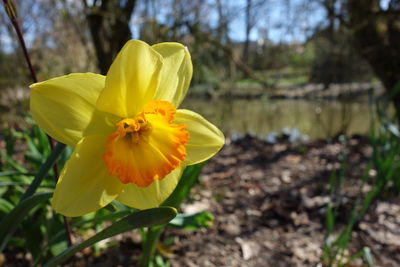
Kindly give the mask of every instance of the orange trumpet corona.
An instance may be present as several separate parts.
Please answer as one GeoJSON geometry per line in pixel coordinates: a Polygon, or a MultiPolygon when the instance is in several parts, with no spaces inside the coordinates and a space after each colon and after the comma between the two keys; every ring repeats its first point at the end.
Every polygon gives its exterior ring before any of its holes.
{"type": "Polygon", "coordinates": [[[189,138],[189,134],[185,129],[186,125],[173,123],[176,110],[172,104],[166,101],[151,101],[144,109],[141,113],[134,118],[126,118],[120,121],[116,124],[117,128],[116,132],[110,135],[107,142],[107,149],[103,157],[110,174],[116,175],[123,184],[133,183],[141,187],[146,187],[156,180],[161,179],[173,170],[179,166],[186,156],[186,150],[185,145],[189,138]]]}

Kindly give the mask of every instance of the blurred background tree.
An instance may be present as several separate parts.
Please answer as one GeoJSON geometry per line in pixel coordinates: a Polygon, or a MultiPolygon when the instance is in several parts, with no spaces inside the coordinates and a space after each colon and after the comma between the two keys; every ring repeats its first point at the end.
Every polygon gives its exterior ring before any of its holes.
{"type": "Polygon", "coordinates": [[[394,0],[386,1],[386,6],[382,6],[382,1],[376,0],[371,0],[363,2],[352,0],[348,0],[345,7],[347,11],[347,17],[343,18],[344,22],[352,32],[355,47],[357,47],[360,53],[369,63],[377,76],[381,81],[391,96],[395,105],[398,119],[400,117],[400,92],[399,88],[400,72],[400,0],[394,0]]]}
{"type": "MultiPolygon", "coordinates": [[[[202,182],[210,192],[192,200],[206,199],[205,203],[227,204],[228,209],[223,209],[229,219],[217,221],[217,234],[229,233],[229,239],[241,245],[234,233],[252,217],[266,228],[276,229],[283,222],[277,236],[287,233],[286,237],[273,240],[293,239],[292,231],[300,232],[301,225],[309,224],[322,232],[324,218],[327,230],[323,254],[332,264],[338,260],[337,254],[353,236],[353,230],[374,236],[358,224],[373,202],[381,196],[388,197],[396,190],[397,196],[400,189],[398,170],[400,130],[394,117],[396,111],[398,125],[400,118],[400,0],[96,0],[14,0],[17,4],[23,32],[39,81],[74,72],[92,72],[106,74],[113,60],[124,44],[131,38],[142,40],[150,44],[162,42],[181,42],[189,48],[194,67],[193,78],[189,94],[181,106],[197,111],[223,130],[226,137],[226,149],[221,158],[210,164],[213,169],[202,182]],[[348,204],[355,199],[357,181],[371,185],[359,215],[352,212],[344,232],[338,235],[336,229],[345,223],[349,214],[342,214],[341,202],[348,204]],[[222,202],[224,197],[235,200],[243,210],[243,203],[253,205],[252,214],[246,212],[243,224],[231,218],[232,202],[222,202]],[[331,202],[326,203],[328,179],[331,187],[331,202]],[[266,203],[274,203],[274,197],[283,207],[273,204],[264,209],[266,203]],[[310,208],[311,196],[316,196],[315,206],[310,208]],[[274,219],[272,224],[265,224],[266,217],[274,219]],[[299,206],[306,210],[305,217],[299,212],[299,206]],[[227,230],[232,221],[235,227],[227,230]],[[326,211],[326,218],[319,217],[326,211]],[[363,167],[372,158],[371,163],[363,167]]],[[[0,165],[3,169],[3,178],[11,170],[20,170],[24,163],[30,168],[30,158],[37,164],[45,157],[32,144],[48,149],[46,136],[42,133],[41,143],[29,138],[40,133],[28,115],[30,76],[21,51],[4,9],[0,8],[0,165]],[[25,145],[31,150],[25,153],[25,145]]],[[[319,239],[309,230],[303,232],[304,247],[293,241],[293,246],[303,255],[302,249],[319,254],[315,246],[305,246],[309,239],[319,239]]],[[[378,240],[374,257],[384,251],[392,258],[398,247],[392,248],[378,240]]],[[[289,259],[296,254],[294,250],[287,253],[287,243],[281,242],[285,250],[275,249],[275,243],[271,243],[272,250],[289,259]]],[[[362,248],[358,245],[341,256],[354,258],[353,250],[362,248]]],[[[265,256],[269,249],[267,245],[259,251],[265,256]]],[[[33,241],[33,251],[42,250],[33,241]]],[[[374,212],[373,218],[385,218],[374,212]]],[[[247,239],[247,227],[241,234],[247,239]]],[[[365,189],[360,186],[360,197],[365,189]]],[[[388,230],[393,229],[389,220],[388,230]]],[[[362,244],[369,246],[369,239],[362,244]]],[[[398,198],[389,202],[391,206],[398,198]]]]}
{"type": "MultiPolygon", "coordinates": [[[[191,52],[195,69],[193,84],[206,84],[217,90],[224,84],[234,85],[243,81],[272,89],[280,86],[310,83],[322,83],[326,87],[331,83],[374,81],[376,76],[390,92],[399,81],[400,65],[399,0],[370,0],[366,1],[346,0],[239,0],[235,1],[219,0],[197,0],[193,1],[171,0],[125,0],[115,1],[105,0],[65,1],[46,0],[40,1],[26,0],[17,2],[18,8],[35,66],[41,79],[72,72],[85,71],[95,71],[105,74],[116,54],[127,40],[134,38],[141,39],[151,44],[166,41],[178,41],[188,46],[191,52]]],[[[0,88],[27,85],[27,73],[22,63],[20,52],[3,10],[0,14],[2,23],[0,27],[0,88]]],[[[398,113],[400,109],[400,97],[398,93],[393,93],[398,113]]]]}
{"type": "Polygon", "coordinates": [[[101,1],[94,0],[90,5],[87,0],[83,1],[84,6],[84,10],[95,49],[97,58],[97,64],[101,74],[106,74],[114,58],[122,47],[132,36],[129,24],[136,5],[136,0],[118,1],[103,0],[101,1]]]}

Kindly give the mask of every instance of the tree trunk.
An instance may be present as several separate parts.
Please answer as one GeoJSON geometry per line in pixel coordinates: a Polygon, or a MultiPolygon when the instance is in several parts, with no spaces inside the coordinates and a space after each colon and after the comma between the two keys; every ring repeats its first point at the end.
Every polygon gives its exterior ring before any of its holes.
{"type": "Polygon", "coordinates": [[[248,0],[246,1],[245,16],[245,28],[246,26],[245,33],[245,39],[243,51],[243,59],[244,63],[249,64],[249,55],[250,37],[250,33],[253,26],[252,23],[251,13],[252,7],[252,0],[248,0]]]}
{"type": "Polygon", "coordinates": [[[100,4],[96,5],[97,1],[93,1],[93,6],[89,7],[85,3],[86,9],[86,15],[89,25],[89,27],[96,53],[98,67],[102,74],[106,74],[114,58],[122,47],[132,36],[129,25],[130,19],[135,7],[136,0],[120,1],[106,0],[102,0],[100,4]]]}
{"type": "Polygon", "coordinates": [[[355,0],[347,0],[347,7],[349,18],[348,25],[353,34],[355,44],[361,54],[370,64],[376,75],[382,82],[388,94],[391,98],[396,108],[397,117],[400,118],[400,92],[399,88],[400,76],[400,0],[391,0],[387,10],[380,9],[380,0],[374,0],[363,1],[355,0]]]}

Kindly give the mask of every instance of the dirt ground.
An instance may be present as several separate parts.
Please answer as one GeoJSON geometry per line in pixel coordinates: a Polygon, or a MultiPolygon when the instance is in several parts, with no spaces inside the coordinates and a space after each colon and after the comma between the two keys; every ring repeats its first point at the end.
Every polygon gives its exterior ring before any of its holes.
{"type": "MultiPolygon", "coordinates": [[[[277,144],[270,144],[248,136],[234,142],[228,140],[227,144],[217,156],[212,159],[204,169],[198,186],[194,188],[189,201],[182,207],[185,212],[211,211],[216,218],[211,228],[194,231],[179,230],[168,228],[161,238],[165,239],[175,236],[175,241],[171,248],[172,252],[171,259],[172,266],[185,266],[189,267],[202,266],[264,266],[323,266],[321,260],[322,248],[325,232],[325,212],[329,197],[329,178],[332,172],[339,169],[342,156],[346,153],[349,172],[345,179],[342,199],[343,203],[336,229],[339,230],[347,220],[359,188],[360,179],[371,156],[372,150],[365,137],[353,137],[345,145],[337,140],[329,142],[322,140],[304,143],[291,144],[284,141],[277,144]]],[[[352,255],[364,247],[370,247],[376,266],[400,266],[400,198],[389,195],[372,206],[365,217],[352,233],[352,240],[348,253],[352,255]]],[[[119,247],[113,249],[93,262],[93,266],[106,266],[111,262],[120,266],[134,266],[139,253],[139,244],[134,234],[133,238],[125,238],[119,247]]],[[[361,261],[355,261],[351,266],[364,266],[361,261]]],[[[373,176],[377,173],[371,170],[368,175],[373,176]]]]}
{"type": "MultiPolygon", "coordinates": [[[[196,232],[184,231],[168,231],[165,236],[178,235],[177,241],[172,248],[176,256],[171,261],[174,266],[322,266],[321,259],[322,247],[325,231],[325,216],[326,204],[329,200],[329,177],[334,170],[340,168],[340,158],[344,151],[348,153],[346,161],[349,165],[349,171],[345,181],[343,201],[337,228],[339,229],[347,219],[358,189],[359,182],[372,151],[364,137],[355,137],[349,140],[346,146],[338,141],[319,141],[297,144],[281,143],[272,145],[250,137],[229,143],[205,168],[200,184],[194,191],[192,202],[183,207],[188,211],[210,210],[216,217],[213,227],[196,232]]],[[[393,196],[389,196],[372,206],[367,215],[352,234],[352,241],[349,251],[350,255],[366,245],[371,248],[377,266],[400,266],[400,199],[393,196]]],[[[376,174],[373,170],[369,172],[371,176],[376,174]]],[[[355,262],[354,266],[363,266],[355,262]]]]}
{"type": "MultiPolygon", "coordinates": [[[[320,141],[292,144],[282,141],[276,144],[270,144],[248,136],[234,142],[229,140],[221,152],[206,165],[201,176],[199,185],[194,188],[190,198],[183,208],[185,212],[211,211],[215,217],[213,227],[196,231],[169,229],[162,235],[163,240],[175,236],[170,255],[172,266],[266,266],[323,266],[321,259],[322,249],[325,232],[325,217],[326,205],[329,201],[329,177],[333,171],[339,169],[343,153],[347,154],[346,162],[349,166],[342,197],[343,203],[336,229],[340,229],[347,220],[357,192],[361,177],[372,152],[365,137],[356,137],[349,139],[346,145],[336,140],[330,142],[320,141]]],[[[363,247],[370,247],[376,266],[400,266],[400,198],[389,195],[374,204],[352,233],[352,241],[348,252],[351,256],[363,247]]],[[[138,233],[130,233],[120,237],[119,245],[109,248],[96,258],[82,254],[65,266],[135,266],[140,252],[138,233]]],[[[355,261],[351,266],[364,266],[361,261],[355,261]]],[[[377,172],[370,170],[369,175],[374,176],[377,172]]]]}

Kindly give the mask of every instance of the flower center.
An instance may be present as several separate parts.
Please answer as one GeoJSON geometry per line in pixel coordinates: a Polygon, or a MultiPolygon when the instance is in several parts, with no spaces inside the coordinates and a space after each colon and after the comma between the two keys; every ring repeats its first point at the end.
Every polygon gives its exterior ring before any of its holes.
{"type": "Polygon", "coordinates": [[[139,142],[140,134],[142,134],[146,131],[149,130],[150,126],[149,122],[147,121],[144,114],[143,113],[134,118],[135,119],[127,118],[122,120],[115,125],[119,128],[117,128],[117,132],[113,134],[120,137],[124,137],[128,135],[128,137],[132,139],[133,143],[137,144],[139,142]]]}
{"type": "Polygon", "coordinates": [[[139,115],[134,118],[126,118],[120,121],[116,124],[117,128],[116,132],[110,135],[107,142],[107,149],[103,157],[111,175],[117,175],[122,183],[134,183],[139,186],[144,187],[149,186],[152,182],[163,178],[174,169],[180,166],[181,162],[186,158],[186,150],[185,145],[189,137],[189,133],[185,129],[185,125],[173,123],[176,110],[174,106],[170,103],[165,101],[151,101],[139,115]]]}

